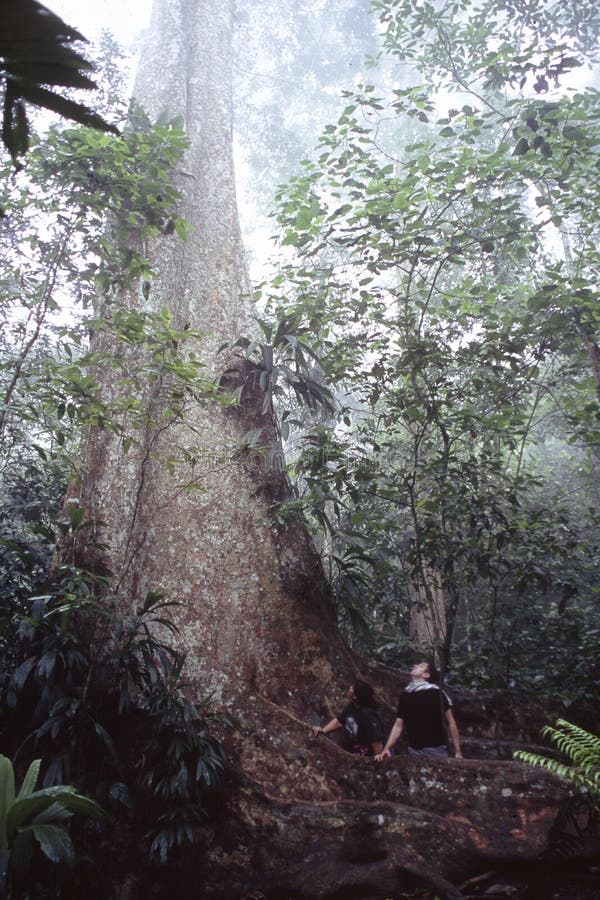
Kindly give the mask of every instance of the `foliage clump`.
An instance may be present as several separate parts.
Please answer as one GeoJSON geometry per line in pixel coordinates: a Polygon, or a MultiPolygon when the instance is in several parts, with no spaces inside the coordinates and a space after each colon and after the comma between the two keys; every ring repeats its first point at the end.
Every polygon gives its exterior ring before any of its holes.
{"type": "Polygon", "coordinates": [[[600,807],[600,738],[575,724],[559,718],[554,726],[545,726],[542,731],[543,735],[549,738],[561,753],[568,758],[569,763],[525,751],[517,751],[514,757],[524,762],[542,767],[563,779],[572,783],[600,807]]]}
{"type": "Polygon", "coordinates": [[[561,754],[562,760],[526,751],[515,751],[515,758],[531,765],[541,767],[574,786],[575,794],[564,802],[549,836],[548,856],[570,857],[589,854],[598,838],[600,827],[600,737],[564,719],[558,719],[554,726],[545,726],[541,733],[549,738],[561,754]]]}
{"type": "Polygon", "coordinates": [[[433,3],[382,0],[373,4],[381,26],[382,50],[373,60],[373,81],[344,91],[345,105],[337,121],[324,128],[316,153],[279,192],[276,214],[282,251],[278,275],[255,293],[270,334],[283,334],[268,370],[282,375],[299,346],[304,360],[293,365],[337,398],[337,408],[304,404],[280,376],[278,404],[292,459],[293,513],[301,506],[312,525],[337,595],[341,620],[355,645],[400,665],[413,644],[430,647],[463,682],[494,687],[543,686],[565,701],[597,702],[587,688],[597,683],[598,631],[595,622],[598,553],[597,472],[600,441],[600,327],[598,297],[597,209],[600,193],[596,153],[600,115],[600,93],[592,87],[571,87],[570,79],[596,62],[598,19],[589,5],[567,10],[561,4],[433,3]]]}
{"type": "MultiPolygon", "coordinates": [[[[90,428],[119,435],[125,452],[167,422],[182,421],[190,404],[225,399],[205,373],[196,348],[202,336],[161,308],[152,295],[153,270],[147,258],[150,239],[184,240],[189,228],[177,211],[178,194],[170,181],[187,143],[179,124],[165,116],[153,124],[141,109],[132,109],[128,128],[120,138],[83,128],[54,129],[32,143],[27,168],[14,175],[7,165],[0,180],[3,211],[0,310],[4,325],[0,342],[0,570],[4,578],[0,592],[0,732],[19,769],[36,753],[44,758],[44,791],[59,782],[74,783],[102,804],[107,817],[77,830],[76,845],[92,852],[79,858],[76,876],[101,897],[136,854],[140,866],[164,863],[177,852],[196,843],[214,795],[220,790],[225,767],[224,750],[216,734],[227,726],[208,697],[196,704],[187,699],[182,656],[170,646],[178,640],[168,612],[175,602],[150,591],[127,616],[102,559],[105,548],[94,544],[88,514],[74,499],[80,442],[90,428]],[[99,374],[109,372],[119,388],[117,398],[104,395],[99,374]],[[122,302],[127,291],[139,291],[143,309],[132,309],[122,302]]],[[[173,445],[167,466],[193,462],[195,447],[173,445]]]]}
{"type": "Polygon", "coordinates": [[[186,699],[182,678],[183,658],[165,640],[177,636],[166,611],[173,605],[156,594],[149,593],[143,606],[127,617],[114,611],[106,577],[64,566],[42,596],[30,598],[26,613],[16,616],[12,658],[18,659],[15,668],[3,671],[3,714],[1,725],[6,746],[10,740],[19,761],[34,751],[45,759],[44,785],[50,786],[61,780],[82,785],[104,805],[117,832],[124,821],[141,834],[149,858],[165,861],[173,848],[195,842],[195,829],[205,821],[206,797],[220,786],[226,760],[220,743],[211,733],[211,725],[225,722],[211,708],[210,698],[198,705],[186,699]]]}

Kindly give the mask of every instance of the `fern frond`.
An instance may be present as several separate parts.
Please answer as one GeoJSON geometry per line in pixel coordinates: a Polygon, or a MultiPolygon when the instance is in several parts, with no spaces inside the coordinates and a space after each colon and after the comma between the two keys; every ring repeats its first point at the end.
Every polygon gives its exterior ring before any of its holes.
{"type": "Polygon", "coordinates": [[[513,757],[531,765],[538,766],[545,769],[563,780],[573,783],[596,804],[600,802],[600,737],[592,734],[579,726],[559,718],[553,726],[545,726],[542,731],[570,761],[572,765],[525,751],[516,751],[513,757]]]}

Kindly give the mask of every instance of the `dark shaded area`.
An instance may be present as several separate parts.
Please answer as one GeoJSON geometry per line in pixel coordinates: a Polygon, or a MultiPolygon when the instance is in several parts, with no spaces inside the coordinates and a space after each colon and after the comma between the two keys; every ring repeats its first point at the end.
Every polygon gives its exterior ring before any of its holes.
{"type": "Polygon", "coordinates": [[[87,40],[78,32],[36,0],[3,0],[1,9],[2,25],[0,36],[0,84],[3,94],[2,142],[17,166],[19,158],[29,149],[30,128],[25,104],[32,104],[84,125],[118,134],[118,130],[87,106],[48,89],[62,87],[89,90],[97,86],[88,74],[95,67],[73,48],[71,44],[87,40]]]}

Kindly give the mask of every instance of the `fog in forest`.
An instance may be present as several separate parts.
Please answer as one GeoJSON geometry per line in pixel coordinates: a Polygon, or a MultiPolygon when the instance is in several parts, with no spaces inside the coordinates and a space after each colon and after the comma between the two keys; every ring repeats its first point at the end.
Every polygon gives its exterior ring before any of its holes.
{"type": "Polygon", "coordinates": [[[132,900],[149,896],[319,900],[502,896],[592,900],[597,885],[600,674],[600,227],[600,10],[595,0],[155,0],[94,3],[49,0],[46,18],[34,0],[9,1],[0,58],[3,118],[0,184],[0,691],[0,896],[132,900]],[[90,40],[74,45],[70,25],[90,40]]]}

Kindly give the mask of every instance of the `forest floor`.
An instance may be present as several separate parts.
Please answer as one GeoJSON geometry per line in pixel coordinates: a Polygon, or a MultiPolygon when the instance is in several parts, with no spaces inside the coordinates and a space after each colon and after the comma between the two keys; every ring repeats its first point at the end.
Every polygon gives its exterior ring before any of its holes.
{"type": "MultiPolygon", "coordinates": [[[[524,873],[511,873],[492,870],[474,878],[457,887],[463,900],[600,900],[600,859],[597,865],[582,866],[572,872],[557,876],[551,876],[532,879],[524,873]]],[[[359,890],[354,894],[349,893],[334,900],[441,900],[440,894],[427,889],[420,889],[392,896],[367,896],[359,890]]],[[[283,897],[276,900],[289,900],[283,897]]]]}
{"type": "MultiPolygon", "coordinates": [[[[464,900],[600,900],[600,858],[597,864],[581,865],[568,872],[568,865],[565,861],[562,874],[539,870],[532,879],[531,873],[491,870],[470,879],[457,887],[457,893],[452,897],[460,897],[464,900]]],[[[329,896],[328,900],[445,900],[444,895],[427,888],[418,888],[393,894],[365,892],[364,886],[346,887],[329,896]]],[[[301,900],[298,894],[263,893],[259,890],[246,895],[242,900],[301,900]]]]}
{"type": "MultiPolygon", "coordinates": [[[[491,871],[458,887],[465,900],[478,900],[483,897],[487,900],[540,900],[600,900],[600,859],[599,864],[580,867],[560,875],[540,875],[534,879],[528,878],[523,874],[491,871]]],[[[435,895],[430,892],[421,895],[420,900],[434,900],[435,895]]]]}

